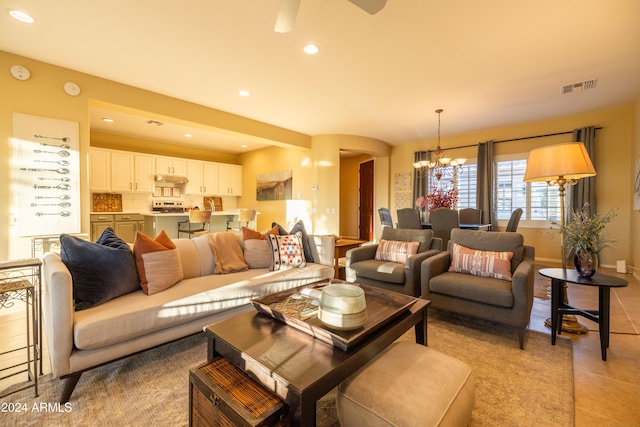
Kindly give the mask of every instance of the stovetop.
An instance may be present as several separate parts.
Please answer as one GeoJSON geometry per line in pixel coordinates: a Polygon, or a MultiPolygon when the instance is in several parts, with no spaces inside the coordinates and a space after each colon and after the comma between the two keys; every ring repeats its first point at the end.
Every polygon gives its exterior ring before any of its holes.
{"type": "Polygon", "coordinates": [[[179,213],[184,212],[184,202],[180,200],[166,200],[162,201],[158,200],[152,202],[152,211],[159,213],[179,213]]]}

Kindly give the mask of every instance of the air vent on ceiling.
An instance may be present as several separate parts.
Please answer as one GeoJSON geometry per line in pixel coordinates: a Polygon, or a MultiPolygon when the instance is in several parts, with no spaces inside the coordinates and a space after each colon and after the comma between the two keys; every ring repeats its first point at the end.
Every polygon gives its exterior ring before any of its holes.
{"type": "Polygon", "coordinates": [[[147,120],[146,123],[149,124],[160,126],[161,126],[165,123],[155,120],[147,120]]]}
{"type": "Polygon", "coordinates": [[[579,92],[581,91],[595,88],[598,79],[593,79],[595,80],[590,80],[582,82],[569,85],[563,86],[562,91],[563,94],[574,92],[579,92]]]}

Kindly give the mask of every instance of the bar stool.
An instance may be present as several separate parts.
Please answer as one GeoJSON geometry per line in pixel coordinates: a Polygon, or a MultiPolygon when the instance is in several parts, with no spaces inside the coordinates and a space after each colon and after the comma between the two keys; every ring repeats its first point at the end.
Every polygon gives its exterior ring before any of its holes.
{"type": "Polygon", "coordinates": [[[188,234],[190,239],[193,234],[198,235],[210,233],[210,219],[212,211],[210,210],[191,210],[189,213],[189,219],[184,221],[178,222],[178,238],[180,237],[180,233],[188,234]],[[185,224],[187,224],[186,228],[181,227],[185,224]]]}
{"type": "Polygon", "coordinates": [[[242,226],[248,227],[250,222],[254,221],[256,216],[256,209],[240,209],[239,211],[238,220],[227,220],[227,231],[231,230],[235,230],[240,231],[242,226]],[[233,227],[231,223],[237,222],[237,227],[233,227]]]}

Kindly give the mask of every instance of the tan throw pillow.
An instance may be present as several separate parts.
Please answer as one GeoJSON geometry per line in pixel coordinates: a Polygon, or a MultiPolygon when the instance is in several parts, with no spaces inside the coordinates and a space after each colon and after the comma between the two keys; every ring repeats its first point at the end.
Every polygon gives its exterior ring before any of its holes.
{"type": "Polygon", "coordinates": [[[485,277],[490,277],[510,281],[512,280],[511,269],[511,260],[513,256],[513,252],[504,252],[482,251],[469,248],[453,243],[452,256],[452,260],[449,272],[465,273],[485,277]]]}
{"type": "Polygon", "coordinates": [[[215,262],[214,274],[225,274],[247,270],[249,267],[244,260],[242,248],[236,234],[231,232],[217,232],[219,233],[207,234],[209,241],[210,247],[214,256],[215,262]]]}
{"type": "Polygon", "coordinates": [[[183,272],[178,252],[176,246],[163,229],[154,240],[140,232],[137,232],[134,242],[133,251],[140,280],[140,284],[145,294],[150,295],[170,287],[183,278],[183,272]],[[161,267],[164,272],[171,270],[171,273],[167,279],[163,278],[159,282],[155,282],[159,276],[155,270],[164,262],[161,267]],[[174,253],[158,254],[156,256],[148,257],[149,263],[146,262],[144,255],[157,252],[167,252],[172,251],[174,253]],[[174,281],[168,285],[167,281],[174,281]],[[150,287],[152,291],[150,294],[150,287]]]}
{"type": "Polygon", "coordinates": [[[183,271],[181,265],[180,256],[176,248],[171,250],[152,252],[142,254],[145,268],[145,272],[147,280],[147,294],[150,295],[160,292],[172,286],[183,279],[183,271]]]}
{"type": "Polygon", "coordinates": [[[410,256],[414,255],[417,253],[420,243],[418,242],[397,241],[380,239],[376,252],[375,257],[376,260],[395,262],[404,264],[410,256]]]}
{"type": "Polygon", "coordinates": [[[267,241],[269,242],[272,257],[271,261],[270,270],[277,271],[292,268],[300,268],[306,266],[306,262],[302,240],[302,232],[297,232],[296,234],[288,235],[275,235],[267,234],[267,241]]]}
{"type": "Polygon", "coordinates": [[[264,239],[252,239],[244,241],[244,260],[250,269],[261,268],[269,268],[273,260],[269,243],[264,239]]]}

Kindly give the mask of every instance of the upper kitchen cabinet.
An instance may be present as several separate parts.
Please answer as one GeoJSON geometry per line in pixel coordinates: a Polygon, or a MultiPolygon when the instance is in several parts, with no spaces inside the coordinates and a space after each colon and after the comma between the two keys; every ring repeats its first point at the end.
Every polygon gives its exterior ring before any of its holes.
{"type": "Polygon", "coordinates": [[[185,159],[165,157],[156,157],[156,161],[155,172],[158,174],[166,174],[183,176],[187,176],[187,160],[185,159]]]}
{"type": "Polygon", "coordinates": [[[204,194],[218,195],[218,181],[219,165],[215,163],[198,161],[187,161],[187,173],[186,175],[189,181],[186,187],[185,192],[188,194],[204,194]]]}
{"type": "Polygon", "coordinates": [[[154,188],[155,156],[116,151],[111,151],[111,191],[116,192],[153,192],[154,188]]]}
{"type": "Polygon", "coordinates": [[[111,191],[110,182],[110,151],[102,149],[92,148],[89,151],[89,177],[90,191],[95,192],[107,192],[111,191]]]}
{"type": "Polygon", "coordinates": [[[218,179],[218,194],[224,196],[242,196],[242,166],[227,164],[219,164],[218,179]]]}

